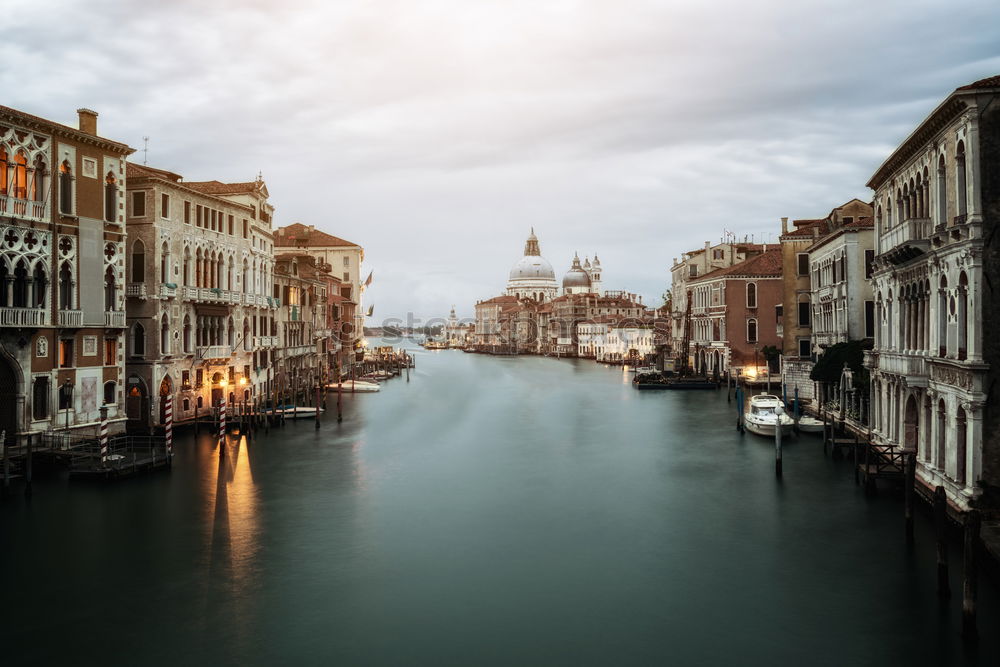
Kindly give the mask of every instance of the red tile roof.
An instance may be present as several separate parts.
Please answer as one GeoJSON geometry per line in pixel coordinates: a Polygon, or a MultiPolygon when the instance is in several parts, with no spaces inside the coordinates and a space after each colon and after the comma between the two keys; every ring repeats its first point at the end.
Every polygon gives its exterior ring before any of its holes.
{"type": "Polygon", "coordinates": [[[956,90],[968,90],[985,88],[1000,87],[1000,75],[993,75],[995,76],[988,77],[960,87],[956,90]]]}
{"type": "Polygon", "coordinates": [[[280,228],[276,232],[274,238],[276,246],[321,247],[361,247],[356,244],[300,223],[293,224],[280,228]]]}
{"type": "Polygon", "coordinates": [[[691,280],[691,283],[699,282],[710,279],[716,279],[722,277],[779,277],[783,274],[782,265],[782,254],[780,248],[775,248],[762,253],[730,267],[720,269],[691,280]]]}
{"type": "Polygon", "coordinates": [[[182,176],[178,174],[164,170],[154,168],[143,165],[138,165],[131,162],[126,162],[126,175],[127,179],[149,177],[162,178],[176,182],[181,180],[182,176]]]}
{"type": "Polygon", "coordinates": [[[860,217],[856,220],[843,226],[843,227],[848,229],[863,228],[874,228],[874,221],[872,217],[864,217],[860,217]]]}

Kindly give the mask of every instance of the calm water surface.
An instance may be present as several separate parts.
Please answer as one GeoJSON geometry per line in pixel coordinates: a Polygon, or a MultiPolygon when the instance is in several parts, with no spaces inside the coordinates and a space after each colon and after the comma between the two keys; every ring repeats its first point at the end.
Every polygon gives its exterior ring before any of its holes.
{"type": "Polygon", "coordinates": [[[441,351],[420,354],[411,381],[392,380],[379,395],[345,396],[345,422],[297,423],[234,447],[223,463],[209,436],[179,438],[173,472],[102,486],[67,482],[57,476],[38,480],[30,503],[19,495],[0,504],[1,647],[5,664],[250,664],[509,665],[516,664],[837,665],[1000,664],[998,593],[990,580],[981,581],[980,626],[985,637],[974,653],[959,641],[961,552],[951,552],[954,599],[943,607],[935,600],[933,535],[928,520],[918,516],[916,549],[909,553],[902,538],[902,503],[886,495],[870,500],[854,485],[849,465],[824,458],[818,439],[801,437],[785,443],[785,479],[776,483],[770,442],[733,431],[735,412],[723,393],[634,392],[620,371],[587,362],[530,358],[500,358],[441,351]]]}

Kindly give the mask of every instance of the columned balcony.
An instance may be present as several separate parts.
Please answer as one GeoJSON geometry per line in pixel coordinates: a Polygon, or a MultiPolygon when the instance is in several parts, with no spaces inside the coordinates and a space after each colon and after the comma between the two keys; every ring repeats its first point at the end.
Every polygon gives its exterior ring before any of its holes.
{"type": "Polygon", "coordinates": [[[125,328],[126,314],[124,311],[105,311],[105,328],[125,328]]]}
{"type": "Polygon", "coordinates": [[[81,327],[83,324],[83,312],[80,310],[64,310],[60,309],[58,312],[58,325],[62,327],[81,327]]]}
{"type": "Polygon", "coordinates": [[[932,230],[931,220],[927,218],[909,218],[880,235],[880,252],[884,253],[898,246],[905,244],[918,244],[925,243],[929,245],[929,236],[932,230]]]}
{"type": "Polygon", "coordinates": [[[926,386],[929,373],[926,356],[882,351],[877,354],[877,369],[883,372],[905,377],[910,386],[926,386]]]}
{"type": "Polygon", "coordinates": [[[126,287],[126,297],[133,297],[143,299],[147,298],[147,292],[145,283],[129,283],[126,287]]]}
{"type": "Polygon", "coordinates": [[[177,296],[178,289],[175,283],[163,283],[160,285],[160,289],[159,293],[161,298],[169,299],[177,296]]]}
{"type": "Polygon", "coordinates": [[[16,217],[22,219],[40,221],[47,221],[47,201],[36,201],[14,197],[7,195],[0,195],[0,216],[7,216],[16,217]]]}
{"type": "Polygon", "coordinates": [[[257,336],[254,340],[254,344],[255,348],[272,348],[278,345],[278,336],[257,336]]]}
{"type": "Polygon", "coordinates": [[[233,350],[229,345],[214,345],[212,346],[199,346],[197,349],[199,358],[209,360],[218,360],[222,359],[227,360],[231,358],[233,350]]]}
{"type": "Polygon", "coordinates": [[[0,309],[0,326],[20,326],[29,327],[48,326],[50,322],[49,310],[41,308],[24,308],[4,307],[0,309]]]}

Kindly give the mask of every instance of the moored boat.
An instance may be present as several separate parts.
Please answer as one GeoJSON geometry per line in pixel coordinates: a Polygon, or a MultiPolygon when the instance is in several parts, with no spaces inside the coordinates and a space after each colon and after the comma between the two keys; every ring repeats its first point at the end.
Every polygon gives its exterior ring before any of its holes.
{"type": "MultiPolygon", "coordinates": [[[[286,419],[303,419],[316,417],[317,407],[287,405],[276,408],[275,413],[280,414],[286,419]]],[[[324,409],[319,408],[321,415],[324,409]]]]}
{"type": "Polygon", "coordinates": [[[767,394],[763,394],[751,397],[749,409],[744,413],[744,423],[746,430],[761,436],[774,437],[776,428],[780,428],[782,435],[791,434],[794,423],[793,419],[784,412],[784,407],[781,399],[776,396],[767,394]]]}
{"type": "MultiPolygon", "coordinates": [[[[339,391],[346,393],[366,393],[377,392],[381,389],[380,385],[376,382],[368,380],[353,380],[347,379],[340,384],[339,391]]],[[[333,391],[338,391],[338,383],[327,384],[327,389],[333,391]]]]}
{"type": "Polygon", "coordinates": [[[797,427],[800,432],[809,433],[821,433],[823,430],[824,422],[814,417],[807,415],[801,415],[799,418],[797,427]]]}

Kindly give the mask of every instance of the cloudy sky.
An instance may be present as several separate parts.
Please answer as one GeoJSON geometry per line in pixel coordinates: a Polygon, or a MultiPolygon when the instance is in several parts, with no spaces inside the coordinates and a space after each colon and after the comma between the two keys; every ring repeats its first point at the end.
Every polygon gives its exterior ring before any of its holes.
{"type": "Polygon", "coordinates": [[[653,304],[668,285],[671,259],[729,231],[775,240],[782,217],[820,217],[845,200],[870,197],[865,184],[877,165],[954,87],[1000,72],[1000,8],[992,2],[658,2],[650,0],[387,0],[132,2],[101,0],[28,3],[0,0],[4,28],[0,103],[73,125],[81,105],[100,111],[99,133],[140,148],[149,136],[148,163],[195,180],[249,180],[262,171],[281,224],[302,221],[363,245],[377,280],[365,298],[376,305],[376,320],[412,312],[423,318],[440,315],[455,303],[461,316],[472,316],[474,302],[500,292],[531,226],[560,277],[575,252],[601,255],[607,288],[637,291],[653,304]]]}

